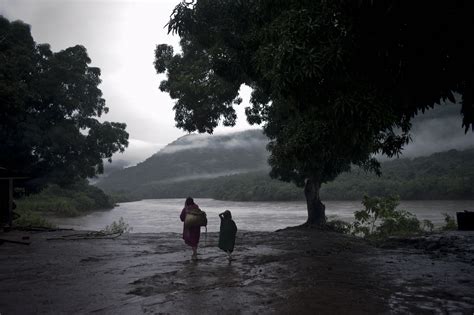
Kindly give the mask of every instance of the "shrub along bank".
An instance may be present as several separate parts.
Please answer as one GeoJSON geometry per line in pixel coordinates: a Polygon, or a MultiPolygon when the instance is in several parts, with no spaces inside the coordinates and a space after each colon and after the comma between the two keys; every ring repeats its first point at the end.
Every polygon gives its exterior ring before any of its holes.
{"type": "MultiPolygon", "coordinates": [[[[339,220],[329,221],[328,228],[335,231],[361,237],[372,240],[383,240],[393,236],[400,237],[407,237],[434,232],[434,226],[432,222],[428,220],[421,221],[413,214],[406,210],[397,209],[400,201],[399,196],[379,197],[374,197],[364,196],[362,203],[365,209],[354,212],[354,222],[350,223],[339,220]]],[[[445,218],[445,225],[439,229],[443,231],[457,229],[457,225],[453,217],[447,214],[443,214],[445,218]]]]}
{"type": "Polygon", "coordinates": [[[16,200],[15,218],[14,223],[17,226],[51,226],[43,217],[45,215],[64,217],[80,216],[92,211],[111,209],[114,205],[113,200],[101,190],[94,186],[89,185],[85,180],[66,187],[60,187],[56,185],[51,185],[42,190],[40,193],[22,197],[16,200]]]}

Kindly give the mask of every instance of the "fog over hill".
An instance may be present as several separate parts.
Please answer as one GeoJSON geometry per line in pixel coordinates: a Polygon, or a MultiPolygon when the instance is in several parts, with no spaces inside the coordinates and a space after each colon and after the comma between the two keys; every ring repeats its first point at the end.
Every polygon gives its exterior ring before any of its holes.
{"type": "MultiPolygon", "coordinates": [[[[453,149],[462,150],[474,147],[474,133],[470,130],[466,135],[462,126],[462,118],[460,114],[461,106],[459,103],[455,104],[447,102],[441,105],[437,104],[434,108],[421,113],[413,119],[411,133],[413,141],[404,148],[401,158],[411,158],[428,155],[453,149]]],[[[225,136],[226,135],[191,134],[180,138],[165,146],[141,142],[137,140],[131,140],[129,146],[124,154],[117,154],[113,157],[113,164],[105,163],[106,173],[127,167],[133,166],[147,159],[158,151],[162,153],[167,152],[171,153],[185,148],[189,149],[198,147],[202,147],[213,144],[212,138],[225,136]]],[[[246,145],[253,146],[265,145],[266,138],[262,135],[260,138],[253,139],[250,133],[244,141],[235,139],[229,139],[226,144],[227,147],[237,147],[246,145]]],[[[236,133],[228,133],[229,136],[236,133]]]]}
{"type": "Polygon", "coordinates": [[[474,147],[474,132],[470,130],[466,134],[462,127],[461,104],[455,104],[448,102],[441,105],[437,105],[432,109],[418,115],[413,119],[411,132],[413,141],[404,148],[402,156],[411,158],[430,155],[434,153],[447,151],[452,149],[463,150],[474,147]]]}
{"type": "Polygon", "coordinates": [[[99,180],[98,185],[105,190],[135,190],[137,187],[160,182],[175,182],[199,178],[209,178],[221,176],[269,169],[266,162],[268,155],[266,148],[268,140],[260,130],[249,130],[241,132],[214,136],[190,134],[177,139],[143,162],[131,167],[126,168],[120,171],[115,171],[108,176],[99,180]]]}
{"type": "MultiPolygon", "coordinates": [[[[256,179],[262,176],[267,177],[269,168],[267,160],[269,154],[266,148],[269,139],[263,135],[262,130],[255,129],[241,132],[217,135],[199,134],[191,134],[181,137],[170,143],[144,161],[134,166],[126,168],[126,161],[121,160],[103,177],[98,179],[98,186],[109,192],[120,191],[138,193],[142,196],[173,195],[177,190],[176,185],[180,184],[184,187],[191,181],[250,174],[256,179]]],[[[412,136],[413,142],[406,146],[400,158],[414,158],[452,150],[465,150],[474,147],[474,134],[470,131],[466,134],[461,126],[460,104],[450,104],[437,105],[432,109],[413,118],[412,136]]],[[[388,161],[383,156],[380,161],[388,161]]],[[[454,155],[445,155],[451,157],[454,155]]]]}
{"type": "MultiPolygon", "coordinates": [[[[396,159],[382,163],[382,176],[378,178],[375,174],[367,173],[355,167],[348,173],[343,173],[333,181],[322,185],[321,196],[324,200],[360,200],[364,195],[379,196],[399,195],[403,200],[416,200],[425,199],[474,200],[474,148],[462,151],[452,150],[423,157],[408,159],[396,159]]],[[[272,179],[268,175],[268,169],[260,170],[249,170],[221,173],[215,173],[211,175],[175,177],[167,180],[146,181],[130,186],[126,175],[119,173],[119,180],[107,181],[106,191],[113,194],[116,201],[128,201],[144,199],[165,198],[184,198],[189,196],[222,200],[247,201],[269,201],[304,200],[303,190],[292,184],[272,179]]],[[[236,154],[235,159],[241,157],[236,154]]]]}

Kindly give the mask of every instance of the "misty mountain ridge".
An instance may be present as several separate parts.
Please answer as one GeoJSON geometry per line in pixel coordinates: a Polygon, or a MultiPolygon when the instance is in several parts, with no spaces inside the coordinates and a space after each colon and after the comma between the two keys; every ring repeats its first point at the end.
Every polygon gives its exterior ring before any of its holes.
{"type": "MultiPolygon", "coordinates": [[[[255,172],[268,173],[269,168],[267,161],[269,154],[266,148],[268,139],[261,130],[254,129],[245,131],[219,135],[197,134],[191,134],[183,136],[173,141],[151,156],[134,166],[128,167],[126,161],[118,161],[106,167],[106,175],[95,180],[97,185],[107,191],[133,191],[156,190],[161,184],[170,184],[203,179],[211,179],[221,177],[255,172]]],[[[454,149],[463,150],[474,148],[474,138],[472,132],[465,134],[461,127],[460,110],[460,104],[447,103],[437,104],[431,109],[414,117],[412,131],[412,142],[405,147],[399,159],[389,159],[385,157],[378,157],[384,164],[390,161],[405,160],[447,151],[454,149]]]]}
{"type": "MultiPolygon", "coordinates": [[[[382,177],[372,174],[355,167],[349,172],[341,174],[333,181],[322,185],[320,197],[324,200],[360,200],[364,195],[375,196],[383,196],[398,195],[404,200],[454,200],[459,199],[474,200],[474,149],[461,151],[453,150],[440,153],[436,153],[430,156],[410,159],[397,159],[382,163],[382,177]]],[[[184,180],[153,181],[147,182],[141,185],[125,189],[119,186],[112,187],[106,191],[112,193],[117,202],[161,198],[184,198],[188,196],[199,198],[210,198],[220,200],[247,201],[277,201],[304,200],[303,189],[291,184],[269,178],[268,169],[211,177],[189,177],[184,180]]]]}
{"type": "MultiPolygon", "coordinates": [[[[465,134],[459,118],[460,104],[449,103],[441,105],[437,104],[431,109],[419,114],[413,119],[412,140],[403,150],[399,158],[413,158],[430,155],[435,153],[448,151],[453,149],[460,150],[474,148],[474,138],[471,133],[465,134]]],[[[112,173],[128,168],[143,164],[153,163],[154,157],[162,155],[175,153],[179,151],[194,150],[224,149],[253,148],[260,152],[266,146],[268,140],[261,130],[254,129],[240,132],[219,135],[197,134],[189,134],[181,137],[168,144],[150,157],[136,165],[130,166],[131,162],[118,158],[110,164],[105,163],[105,173],[103,177],[107,177],[112,173]]],[[[231,171],[230,174],[254,170],[255,166],[231,171]]],[[[382,156],[376,156],[382,161],[395,160],[382,156]]],[[[217,175],[223,172],[209,170],[217,175]]],[[[195,179],[200,172],[193,173],[195,179]]],[[[205,173],[202,177],[208,177],[209,173],[205,173]]],[[[99,178],[96,182],[103,179],[99,178]]]]}
{"type": "Polygon", "coordinates": [[[177,182],[189,179],[209,178],[255,171],[268,170],[267,158],[269,154],[265,147],[269,139],[259,130],[248,130],[241,132],[219,135],[206,135],[192,134],[181,137],[172,142],[144,161],[134,166],[117,171],[104,178],[99,179],[97,185],[107,191],[116,190],[135,190],[140,186],[163,182],[177,182]]]}
{"type": "Polygon", "coordinates": [[[413,118],[411,132],[412,140],[403,150],[401,158],[412,158],[424,156],[428,156],[435,153],[448,151],[453,149],[458,150],[464,150],[474,148],[474,134],[472,130],[465,132],[462,126],[460,97],[457,93],[454,97],[458,100],[457,104],[447,101],[440,104],[435,104],[433,108],[424,112],[421,112],[413,118]]]}
{"type": "Polygon", "coordinates": [[[240,148],[261,150],[262,146],[266,146],[268,139],[261,130],[247,130],[245,131],[219,135],[197,134],[191,134],[183,136],[172,142],[156,153],[155,155],[173,154],[179,151],[192,150],[225,149],[236,149],[240,148]]]}
{"type": "MultiPolygon", "coordinates": [[[[411,133],[413,141],[406,145],[402,153],[401,158],[413,158],[423,156],[427,156],[437,152],[444,152],[452,149],[461,150],[469,149],[474,147],[474,133],[470,131],[465,134],[460,113],[461,107],[460,102],[454,103],[447,101],[440,104],[435,104],[433,108],[419,113],[413,118],[412,123],[411,133]]],[[[105,163],[105,177],[111,173],[121,169],[139,164],[153,156],[159,154],[173,153],[185,149],[222,146],[220,147],[237,148],[242,145],[249,146],[253,146],[258,149],[268,141],[262,132],[254,129],[248,131],[232,133],[221,135],[195,134],[191,134],[181,137],[170,143],[152,155],[148,153],[140,151],[141,147],[129,146],[126,151],[125,155],[118,154],[114,156],[112,164],[105,163]]],[[[386,161],[391,159],[381,156],[376,156],[382,161],[386,161]]],[[[456,99],[460,99],[459,95],[455,94],[456,99]]]]}
{"type": "MultiPolygon", "coordinates": [[[[195,196],[226,199],[255,200],[262,198],[289,200],[301,198],[301,190],[293,185],[269,179],[269,168],[267,161],[269,154],[266,148],[269,139],[259,130],[247,130],[247,131],[218,135],[191,134],[178,138],[138,165],[114,172],[107,177],[99,179],[97,185],[107,192],[123,192],[135,199],[148,198],[161,198],[182,197],[188,194],[195,196]],[[258,193],[243,193],[239,195],[237,191],[245,192],[259,186],[267,189],[258,193]],[[236,191],[230,194],[225,190],[236,191]]],[[[454,150],[433,154],[427,157],[412,157],[387,160],[382,163],[383,181],[378,189],[364,186],[367,181],[373,183],[379,180],[373,175],[365,175],[355,168],[351,173],[341,174],[334,184],[330,183],[321,192],[332,199],[345,198],[356,198],[360,191],[388,193],[390,189],[383,186],[393,178],[397,178],[397,185],[402,181],[410,181],[421,176],[423,180],[444,181],[451,176],[460,178],[459,169],[469,172],[474,171],[474,165],[467,162],[472,156],[474,149],[461,152],[454,150]],[[351,182],[351,187],[347,186],[351,182]]],[[[419,186],[424,184],[416,183],[414,190],[421,196],[433,196],[426,192],[420,192],[419,186]]],[[[469,198],[470,192],[457,194],[462,198],[469,198]]],[[[413,194],[403,191],[404,195],[415,199],[413,194]]],[[[454,198],[458,195],[448,195],[454,198]]]]}

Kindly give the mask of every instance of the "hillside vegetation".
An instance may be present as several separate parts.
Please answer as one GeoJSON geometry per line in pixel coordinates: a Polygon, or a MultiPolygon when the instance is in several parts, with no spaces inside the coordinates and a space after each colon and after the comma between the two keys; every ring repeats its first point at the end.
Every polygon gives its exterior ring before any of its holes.
{"type": "Polygon", "coordinates": [[[171,143],[157,153],[138,165],[115,172],[100,180],[97,185],[108,192],[115,191],[140,191],[149,189],[149,186],[173,184],[190,179],[201,178],[208,178],[252,171],[268,169],[267,162],[268,153],[266,149],[267,139],[260,130],[251,130],[227,135],[211,136],[193,134],[182,137],[171,143]]]}
{"type": "MultiPolygon", "coordinates": [[[[116,201],[123,201],[150,198],[183,198],[187,196],[225,200],[262,201],[304,200],[303,191],[292,184],[269,179],[266,161],[268,154],[265,149],[266,140],[260,131],[255,130],[223,136],[210,137],[191,135],[178,139],[141,164],[115,173],[99,182],[99,187],[112,194],[116,201]]],[[[355,168],[350,172],[341,174],[335,181],[323,185],[320,196],[326,200],[361,200],[364,195],[379,196],[399,195],[401,199],[474,199],[474,148],[463,151],[453,150],[413,159],[398,159],[382,163],[382,176],[378,177],[355,168]]]]}
{"type": "Polygon", "coordinates": [[[354,170],[350,173],[341,174],[334,182],[326,184],[323,190],[326,199],[359,199],[365,194],[373,196],[388,196],[392,194],[398,194],[403,200],[428,199],[474,199],[474,149],[462,151],[452,150],[434,154],[430,156],[411,159],[399,159],[382,163],[382,176],[378,177],[372,174],[367,174],[360,170],[354,170]]]}

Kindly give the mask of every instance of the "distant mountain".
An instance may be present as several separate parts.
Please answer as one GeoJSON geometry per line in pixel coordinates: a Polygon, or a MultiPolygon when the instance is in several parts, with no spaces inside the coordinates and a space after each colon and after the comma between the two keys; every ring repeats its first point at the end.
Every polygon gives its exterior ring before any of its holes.
{"type": "Polygon", "coordinates": [[[123,170],[125,168],[130,165],[130,162],[123,160],[120,159],[116,160],[114,159],[113,163],[104,162],[104,172],[101,174],[96,175],[96,177],[90,178],[88,180],[91,185],[95,185],[96,183],[109,176],[113,173],[119,171],[123,170]]]}
{"type": "Polygon", "coordinates": [[[116,171],[98,181],[96,185],[108,192],[118,191],[137,192],[150,185],[169,183],[177,183],[193,179],[213,178],[226,175],[237,174],[268,169],[267,162],[268,154],[266,147],[268,140],[263,134],[261,130],[248,130],[243,132],[221,135],[202,135],[192,134],[184,136],[167,145],[161,150],[143,162],[131,167],[116,171]]]}
{"type": "Polygon", "coordinates": [[[466,134],[462,125],[460,96],[456,94],[455,97],[459,101],[455,104],[448,101],[444,102],[440,105],[436,105],[431,109],[420,113],[411,121],[412,127],[410,132],[412,137],[412,142],[405,146],[403,153],[403,157],[407,157],[411,158],[430,155],[434,153],[447,151],[452,149],[463,150],[474,148],[474,138],[472,132],[466,134]]]}
{"type": "MultiPolygon", "coordinates": [[[[121,201],[151,198],[182,198],[188,196],[226,200],[304,200],[303,191],[292,184],[270,179],[268,175],[269,168],[267,164],[268,153],[265,148],[268,140],[258,129],[244,132],[216,136],[200,135],[190,135],[182,137],[171,143],[142,163],[113,173],[106,178],[102,178],[97,185],[109,193],[115,194],[121,201]]],[[[351,172],[342,174],[334,181],[322,186],[321,195],[324,200],[360,200],[364,195],[381,196],[397,194],[403,199],[474,199],[474,148],[462,151],[452,150],[423,157],[397,159],[382,163],[382,176],[378,177],[354,167],[351,172]]]]}

